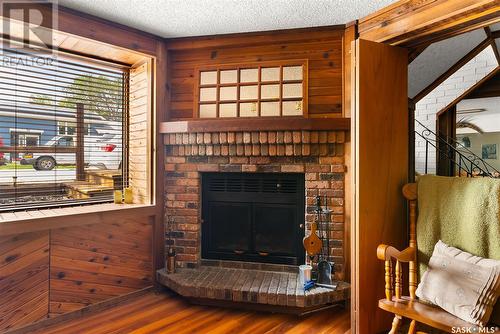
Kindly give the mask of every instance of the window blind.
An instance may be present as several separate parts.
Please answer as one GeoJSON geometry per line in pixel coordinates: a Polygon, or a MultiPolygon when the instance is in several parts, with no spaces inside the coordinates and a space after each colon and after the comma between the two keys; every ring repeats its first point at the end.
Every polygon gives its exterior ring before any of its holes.
{"type": "Polygon", "coordinates": [[[38,56],[16,49],[3,48],[0,63],[0,211],[107,202],[112,201],[114,189],[121,189],[127,185],[128,69],[108,66],[91,59],[56,54],[55,56],[38,56]]]}

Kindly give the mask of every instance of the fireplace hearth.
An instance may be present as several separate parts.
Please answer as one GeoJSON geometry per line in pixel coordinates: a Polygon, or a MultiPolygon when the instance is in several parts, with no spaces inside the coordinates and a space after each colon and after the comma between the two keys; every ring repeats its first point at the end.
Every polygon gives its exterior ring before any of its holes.
{"type": "Polygon", "coordinates": [[[201,177],[202,187],[202,258],[207,259],[240,261],[297,265],[304,262],[304,250],[301,243],[305,229],[305,176],[301,173],[203,173],[201,177]]]}

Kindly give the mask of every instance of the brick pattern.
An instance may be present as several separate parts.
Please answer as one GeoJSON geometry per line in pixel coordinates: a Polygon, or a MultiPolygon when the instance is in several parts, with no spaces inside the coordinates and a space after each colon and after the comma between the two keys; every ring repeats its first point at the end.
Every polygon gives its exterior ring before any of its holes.
{"type": "Polygon", "coordinates": [[[248,269],[205,267],[201,267],[197,269],[180,269],[174,274],[167,274],[164,269],[157,271],[157,278],[160,283],[170,288],[185,297],[222,300],[242,303],[265,304],[290,307],[297,307],[301,308],[318,306],[348,300],[350,288],[349,283],[337,282],[338,286],[335,290],[319,287],[306,291],[299,285],[298,273],[283,272],[248,269]]]}
{"type": "Polygon", "coordinates": [[[167,156],[289,156],[322,156],[343,155],[343,144],[345,140],[345,131],[262,131],[260,132],[235,132],[201,133],[180,133],[168,134],[164,136],[164,143],[167,148],[167,156]]]}
{"type": "MultiPolygon", "coordinates": [[[[434,132],[436,132],[436,127],[437,113],[444,108],[486,76],[498,66],[497,60],[490,46],[481,52],[474,58],[453,74],[426,96],[416,104],[415,119],[434,132]]],[[[421,137],[415,135],[415,163],[417,172],[423,174],[425,170],[426,151],[425,142],[421,137]]],[[[428,163],[428,173],[433,174],[436,172],[436,153],[434,148],[430,146],[429,153],[427,157],[428,163]]],[[[415,124],[415,130],[422,133],[423,129],[419,124],[415,124]]]]}
{"type": "Polygon", "coordinates": [[[315,195],[328,196],[330,201],[328,205],[333,211],[330,224],[330,237],[331,241],[330,260],[335,262],[336,277],[343,277],[344,256],[343,252],[344,226],[344,142],[347,134],[343,131],[281,131],[279,132],[181,133],[165,135],[166,152],[165,167],[166,216],[174,220],[174,227],[169,238],[167,234],[167,247],[170,240],[176,250],[177,267],[194,268],[200,266],[201,256],[201,197],[200,176],[204,172],[280,172],[305,174],[306,202],[305,219],[307,232],[315,218],[314,211],[315,195]],[[287,146],[300,147],[291,151],[291,155],[287,155],[287,146]],[[276,150],[270,148],[274,144],[276,150]]]}

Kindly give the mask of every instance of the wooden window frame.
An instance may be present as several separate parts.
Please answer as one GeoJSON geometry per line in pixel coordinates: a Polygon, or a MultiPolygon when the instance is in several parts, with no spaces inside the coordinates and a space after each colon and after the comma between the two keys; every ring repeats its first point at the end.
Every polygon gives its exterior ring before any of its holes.
{"type": "Polygon", "coordinates": [[[263,62],[249,62],[233,64],[214,65],[200,66],[195,68],[195,73],[196,77],[194,91],[193,118],[210,120],[217,119],[251,119],[260,118],[283,117],[287,118],[294,117],[308,117],[308,59],[301,59],[299,60],[265,61],[263,62]],[[283,85],[286,84],[302,84],[302,115],[283,115],[283,102],[292,101],[298,101],[300,98],[283,98],[283,85]],[[302,66],[302,80],[283,80],[283,68],[291,66],[302,66]],[[263,82],[261,79],[261,69],[271,67],[280,67],[280,79],[277,81],[267,81],[263,82]],[[275,116],[261,116],[261,102],[279,102],[279,115],[275,116]],[[258,107],[258,115],[253,117],[249,116],[240,117],[240,103],[256,103],[258,107]],[[257,86],[258,94],[257,99],[240,100],[240,86],[257,86]],[[279,98],[261,98],[261,85],[279,85],[279,98]],[[246,69],[258,69],[258,80],[255,82],[240,82],[240,71],[246,69]],[[236,103],[236,117],[220,117],[220,103],[236,103]],[[220,100],[220,87],[236,87],[237,95],[235,100],[220,100]],[[199,106],[205,104],[215,104],[216,108],[216,116],[204,118],[200,117],[199,106]],[[220,83],[220,73],[225,70],[237,70],[237,78],[235,83],[220,83]],[[201,72],[217,71],[217,82],[214,84],[201,85],[201,72]],[[212,101],[200,101],[200,90],[203,88],[216,88],[216,100],[212,101]]]}

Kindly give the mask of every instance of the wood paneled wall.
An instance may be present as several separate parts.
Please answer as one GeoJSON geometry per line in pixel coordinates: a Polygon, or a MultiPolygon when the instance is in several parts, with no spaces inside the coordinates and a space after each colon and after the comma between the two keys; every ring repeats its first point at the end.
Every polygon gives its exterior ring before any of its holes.
{"type": "Polygon", "coordinates": [[[42,231],[17,234],[0,237],[0,331],[24,326],[38,320],[77,310],[90,305],[152,286],[153,282],[153,217],[132,215],[129,219],[110,220],[106,223],[93,224],[89,221],[89,225],[66,227],[42,231]]]}
{"type": "Polygon", "coordinates": [[[170,70],[169,84],[171,101],[170,106],[170,120],[185,120],[193,117],[196,73],[195,68],[203,66],[230,64],[239,64],[283,60],[308,60],[308,112],[310,117],[342,117],[343,53],[343,44],[344,26],[339,27],[328,27],[269,32],[226,35],[222,36],[194,38],[186,38],[167,41],[167,46],[169,50],[170,70]]]}
{"type": "Polygon", "coordinates": [[[49,295],[49,231],[43,231],[11,236],[0,237],[0,331],[22,326],[44,318],[48,315],[49,295]]]}
{"type": "Polygon", "coordinates": [[[64,228],[51,231],[50,244],[50,305],[49,312],[50,316],[76,310],[91,304],[129,293],[152,285],[152,227],[148,220],[133,219],[113,223],[64,228]]]}
{"type": "Polygon", "coordinates": [[[148,61],[136,66],[130,70],[129,123],[129,180],[134,192],[134,203],[138,203],[143,204],[150,203],[151,195],[151,185],[152,175],[151,171],[152,141],[151,137],[153,120],[151,110],[152,110],[151,91],[152,93],[151,81],[152,63],[148,61]]]}

